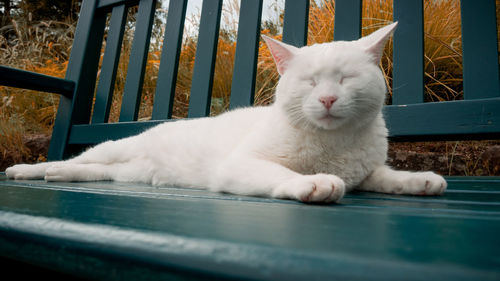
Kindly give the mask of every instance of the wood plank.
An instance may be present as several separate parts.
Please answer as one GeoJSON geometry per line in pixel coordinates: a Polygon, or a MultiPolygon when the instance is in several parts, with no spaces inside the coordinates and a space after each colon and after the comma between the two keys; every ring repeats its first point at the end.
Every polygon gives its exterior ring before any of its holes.
{"type": "Polygon", "coordinates": [[[48,155],[48,160],[59,160],[69,157],[70,151],[66,145],[69,138],[70,129],[73,124],[84,124],[89,123],[98,65],[102,43],[106,17],[105,13],[96,12],[95,8],[96,4],[96,0],[88,0],[83,3],[80,12],[79,19],[73,40],[79,44],[73,44],[65,78],[76,83],[73,99],[69,99],[65,97],[61,97],[53,129],[48,155]]]}
{"type": "Polygon", "coordinates": [[[232,82],[231,87],[231,94],[230,107],[231,109],[239,107],[252,105],[254,100],[258,53],[262,8],[262,0],[242,0],[241,3],[238,30],[238,35],[236,48],[232,82]]]}
{"type": "Polygon", "coordinates": [[[461,3],[463,66],[463,75],[464,99],[478,99],[496,97],[500,97],[499,64],[497,38],[497,24],[496,17],[495,0],[485,0],[481,1],[467,0],[462,0],[461,3]]]}
{"type": "Polygon", "coordinates": [[[285,3],[284,21],[283,28],[283,36],[282,41],[288,44],[293,45],[297,47],[301,47],[307,45],[308,22],[309,12],[309,0],[287,0],[285,3]]]}
{"type": "Polygon", "coordinates": [[[182,0],[180,1],[171,1],[169,4],[168,12],[160,64],[158,74],[158,78],[155,92],[152,116],[153,120],[167,119],[171,118],[175,92],[178,68],[179,58],[181,51],[185,16],[186,14],[187,0],[182,0]]]}
{"type": "Polygon", "coordinates": [[[152,127],[171,120],[176,121],[169,118],[169,120],[139,121],[112,123],[102,123],[78,125],[74,125],[72,128],[69,140],[69,144],[80,144],[84,145],[101,143],[108,140],[116,140],[138,134],[152,127]]]}
{"type": "Polygon", "coordinates": [[[424,102],[424,63],[423,14],[423,4],[422,0],[395,0],[393,4],[394,6],[394,21],[398,21],[398,25],[394,33],[393,46],[393,87],[392,104],[398,105],[420,103],[424,102]]]}
{"type": "Polygon", "coordinates": [[[188,116],[192,118],[208,116],[210,112],[211,98],[216,55],[218,41],[220,20],[222,5],[223,0],[214,0],[210,1],[203,1],[202,8],[202,12],[200,22],[200,27],[196,52],[189,103],[188,116]]]}
{"type": "Polygon", "coordinates": [[[362,4],[362,0],[336,0],[335,3],[334,33],[333,37],[335,41],[347,41],[356,40],[361,37],[361,26],[362,4]]]}
{"type": "Polygon", "coordinates": [[[139,109],[143,83],[149,48],[152,25],[154,18],[154,14],[156,6],[156,0],[142,0],[139,4],[139,8],[137,14],[137,18],[128,67],[121,108],[119,120],[121,122],[137,120],[139,109]]]}
{"type": "Polygon", "coordinates": [[[113,7],[112,13],[111,15],[102,65],[99,77],[99,81],[97,86],[95,102],[92,117],[92,123],[102,123],[107,122],[112,101],[115,83],[117,69],[120,58],[123,36],[128,10],[124,3],[123,5],[113,7]]]}
{"type": "Polygon", "coordinates": [[[489,139],[497,139],[500,135],[500,113],[497,108],[500,108],[500,98],[490,99],[460,101],[438,102],[433,103],[385,106],[383,111],[389,131],[389,135],[392,140],[398,141],[409,140],[413,141],[420,140],[489,139]]]}
{"type": "MultiPolygon", "coordinates": [[[[418,210],[419,214],[423,216],[438,216],[461,217],[465,216],[474,217],[482,217],[494,219],[498,219],[500,212],[500,195],[499,184],[490,187],[485,191],[484,184],[476,181],[470,182],[451,182],[449,187],[444,196],[426,197],[415,196],[393,195],[365,192],[354,192],[346,195],[341,202],[342,207],[362,212],[374,212],[395,209],[402,213],[411,214],[418,210]],[[469,188],[464,190],[464,185],[469,188]],[[421,205],[425,204],[424,210],[421,205]]],[[[79,182],[63,183],[39,181],[18,180],[5,183],[10,186],[38,188],[65,191],[74,191],[101,194],[150,198],[161,198],[165,199],[174,198],[182,199],[183,198],[238,201],[248,202],[279,204],[301,204],[294,201],[236,195],[212,192],[203,189],[178,187],[174,186],[159,187],[138,183],[102,182],[79,182]]]]}
{"type": "Polygon", "coordinates": [[[104,11],[111,10],[113,7],[126,4],[128,7],[133,6],[138,4],[139,0],[99,0],[97,4],[97,8],[104,11]]]}
{"type": "Polygon", "coordinates": [[[75,85],[74,81],[59,78],[50,76],[28,71],[22,70],[0,65],[0,85],[5,86],[20,88],[59,94],[70,99],[72,98],[75,85]]]}
{"type": "Polygon", "coordinates": [[[398,280],[411,278],[415,280],[446,279],[496,280],[500,273],[499,261],[495,259],[498,248],[497,238],[500,233],[500,221],[495,211],[453,211],[457,204],[443,204],[447,197],[389,196],[385,198],[372,194],[351,194],[341,204],[325,205],[308,205],[292,201],[228,195],[200,190],[168,187],[159,189],[144,185],[117,185],[107,182],[83,183],[38,183],[6,182],[3,178],[0,182],[0,252],[27,262],[48,262],[52,269],[79,268],[83,272],[111,276],[109,264],[118,259],[118,264],[132,264],[134,269],[152,270],[154,275],[179,269],[226,277],[276,280],[280,279],[299,280],[310,278],[329,280],[333,278],[365,280],[369,277],[378,276],[382,280],[398,280]],[[34,247],[39,247],[45,259],[30,254],[34,247]],[[85,264],[89,259],[98,263],[85,264]],[[60,259],[67,256],[76,258],[60,259]]]}

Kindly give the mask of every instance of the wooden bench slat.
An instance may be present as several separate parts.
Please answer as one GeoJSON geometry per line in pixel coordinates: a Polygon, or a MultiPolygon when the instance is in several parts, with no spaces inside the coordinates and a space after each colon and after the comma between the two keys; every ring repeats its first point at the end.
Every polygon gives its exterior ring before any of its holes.
{"type": "Polygon", "coordinates": [[[212,87],[219,33],[220,19],[223,0],[213,0],[211,1],[203,1],[199,32],[195,58],[195,63],[193,72],[191,89],[189,102],[188,117],[203,117],[208,116],[210,112],[212,87]]]}
{"type": "Polygon", "coordinates": [[[128,67],[121,108],[119,120],[120,122],[137,120],[139,109],[143,83],[149,48],[150,39],[156,4],[156,0],[141,0],[139,4],[135,29],[130,55],[128,67]]]}
{"type": "Polygon", "coordinates": [[[116,6],[122,5],[124,4],[128,6],[128,7],[137,5],[140,0],[98,0],[97,7],[95,8],[102,10],[106,10],[111,9],[116,6]]]}
{"type": "MultiPolygon", "coordinates": [[[[0,253],[19,260],[70,272],[106,277],[119,266],[132,279],[138,276],[129,274],[151,269],[149,277],[158,277],[161,272],[171,272],[174,268],[235,278],[277,280],[301,280],[312,277],[323,280],[337,279],[364,280],[377,276],[384,280],[399,280],[411,277],[416,280],[444,279],[497,280],[499,272],[498,262],[495,258],[498,251],[499,219],[500,202],[496,199],[485,202],[471,198],[451,181],[448,193],[440,197],[419,197],[362,193],[347,195],[341,203],[328,206],[307,205],[292,201],[214,193],[205,190],[106,182],[72,183],[46,183],[42,181],[6,181],[0,173],[0,186],[2,191],[0,211],[0,253]],[[365,235],[368,228],[372,235],[365,235]]],[[[481,185],[480,179],[469,183],[481,185]]]]}
{"type": "Polygon", "coordinates": [[[123,37],[127,16],[128,9],[124,4],[113,7],[111,15],[105,50],[97,88],[96,92],[96,96],[92,118],[92,123],[102,123],[107,122],[112,101],[113,93],[115,84],[116,74],[120,57],[123,37]]]}
{"type": "Polygon", "coordinates": [[[252,105],[254,100],[258,53],[260,33],[260,29],[262,9],[262,0],[242,0],[240,10],[238,33],[234,64],[233,77],[231,87],[231,91],[230,108],[252,105]]]}
{"type": "Polygon", "coordinates": [[[307,45],[308,24],[309,14],[309,0],[286,0],[285,5],[284,19],[283,30],[283,36],[282,41],[288,44],[293,45],[297,47],[301,47],[307,45]]]}
{"type": "Polygon", "coordinates": [[[392,140],[398,141],[408,140],[412,141],[425,140],[445,140],[468,139],[498,139],[500,135],[500,98],[493,98],[491,99],[484,99],[460,101],[439,102],[415,104],[385,106],[383,111],[389,131],[389,135],[392,140]]]}
{"type": "Polygon", "coordinates": [[[0,85],[5,86],[22,88],[23,89],[28,89],[37,91],[41,91],[60,94],[67,98],[71,99],[72,98],[76,82],[68,80],[29,71],[9,67],[0,65],[0,85]]]}
{"type": "Polygon", "coordinates": [[[72,124],[84,124],[89,123],[96,78],[106,19],[106,14],[95,10],[96,0],[89,0],[83,2],[74,38],[74,42],[79,42],[72,46],[69,62],[67,68],[65,79],[76,82],[73,99],[61,97],[59,104],[48,154],[48,161],[60,160],[68,157],[69,153],[67,145],[69,134],[72,124]]]}
{"type": "Polygon", "coordinates": [[[394,20],[399,22],[394,34],[393,45],[393,87],[392,104],[398,105],[420,103],[424,102],[424,60],[423,56],[424,52],[423,25],[423,4],[422,0],[395,0],[393,4],[393,14],[394,20]]]}
{"type": "Polygon", "coordinates": [[[177,1],[170,1],[169,5],[161,58],[158,74],[158,78],[155,92],[153,109],[152,114],[152,119],[155,120],[171,118],[176,86],[179,59],[181,51],[184,25],[187,4],[187,0],[181,0],[177,1]]]}
{"type": "Polygon", "coordinates": [[[333,37],[335,41],[345,41],[356,40],[361,37],[361,28],[362,4],[362,0],[336,0],[335,3],[334,33],[333,37]]]}
{"type": "MultiPolygon", "coordinates": [[[[138,134],[152,127],[168,121],[159,121],[155,120],[153,121],[139,121],[129,122],[107,123],[86,124],[78,125],[74,125],[70,134],[69,143],[72,144],[80,144],[84,145],[95,144],[110,140],[116,140],[138,134]]],[[[171,121],[174,122],[175,118],[171,121]]]]}
{"type": "Polygon", "coordinates": [[[500,97],[499,67],[497,37],[497,24],[496,17],[495,0],[484,0],[480,1],[468,0],[462,0],[461,3],[463,64],[463,77],[464,99],[477,99],[495,97],[500,97]]]}

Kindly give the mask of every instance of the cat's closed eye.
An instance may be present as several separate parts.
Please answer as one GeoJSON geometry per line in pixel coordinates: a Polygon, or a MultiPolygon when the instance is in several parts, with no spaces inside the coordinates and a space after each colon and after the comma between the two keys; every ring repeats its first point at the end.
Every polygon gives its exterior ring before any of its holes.
{"type": "Polygon", "coordinates": [[[339,83],[340,85],[344,84],[346,81],[355,77],[354,75],[344,75],[340,77],[339,83]]]}

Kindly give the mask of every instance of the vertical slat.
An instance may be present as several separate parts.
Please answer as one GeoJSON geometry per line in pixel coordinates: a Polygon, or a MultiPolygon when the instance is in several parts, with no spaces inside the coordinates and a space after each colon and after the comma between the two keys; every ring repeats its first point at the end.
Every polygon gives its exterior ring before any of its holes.
{"type": "Polygon", "coordinates": [[[399,22],[394,34],[393,47],[393,90],[392,103],[397,105],[406,104],[423,103],[424,87],[423,71],[424,61],[423,56],[424,52],[423,29],[423,4],[422,0],[394,0],[394,20],[399,22]]]}
{"type": "Polygon", "coordinates": [[[49,149],[48,160],[60,160],[68,157],[70,153],[67,146],[67,143],[72,124],[84,124],[89,122],[98,65],[106,18],[106,14],[102,13],[96,12],[96,0],[85,0],[82,5],[78,22],[75,34],[74,41],[65,78],[76,83],[73,100],[62,96],[60,100],[49,149]]]}
{"type": "Polygon", "coordinates": [[[483,0],[479,1],[473,0],[461,0],[462,33],[463,65],[463,73],[464,99],[476,99],[496,97],[500,96],[498,48],[497,41],[497,26],[496,17],[495,0],[483,0]]]}
{"type": "Polygon", "coordinates": [[[232,83],[231,88],[231,97],[230,108],[234,108],[244,106],[248,106],[252,104],[254,99],[255,83],[257,64],[258,49],[262,8],[262,0],[241,0],[238,33],[238,37],[236,49],[232,83]]]}
{"type": "Polygon", "coordinates": [[[207,0],[203,1],[198,40],[195,59],[195,64],[192,79],[188,116],[194,118],[208,116],[210,109],[211,96],[216,55],[219,31],[220,19],[222,4],[222,0],[207,0]]]}
{"type": "Polygon", "coordinates": [[[287,0],[285,3],[284,24],[283,31],[283,42],[293,45],[297,47],[301,47],[307,45],[308,20],[309,10],[309,0],[287,0]]]}
{"type": "Polygon", "coordinates": [[[137,16],[137,19],[127,73],[119,120],[120,122],[137,120],[144,76],[148,53],[151,31],[154,15],[156,0],[140,0],[137,16]]]}
{"type": "Polygon", "coordinates": [[[177,77],[179,57],[181,52],[183,32],[185,16],[186,12],[187,0],[179,0],[175,1],[170,1],[168,11],[163,47],[162,51],[154,102],[152,116],[152,120],[167,119],[171,118],[173,103],[175,95],[175,90],[177,77]]]}
{"type": "Polygon", "coordinates": [[[361,36],[361,26],[362,4],[362,0],[336,0],[335,3],[334,33],[334,41],[350,41],[359,39],[361,36]]]}
{"type": "Polygon", "coordinates": [[[124,30],[127,14],[127,7],[124,5],[115,6],[112,11],[103,60],[100,75],[99,81],[96,92],[96,98],[92,118],[92,123],[103,123],[108,120],[115,82],[116,72],[118,67],[124,30]]]}

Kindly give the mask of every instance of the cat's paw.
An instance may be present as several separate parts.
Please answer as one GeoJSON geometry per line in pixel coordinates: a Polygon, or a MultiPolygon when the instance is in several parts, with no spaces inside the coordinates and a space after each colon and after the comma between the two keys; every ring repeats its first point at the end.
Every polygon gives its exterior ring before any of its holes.
{"type": "Polygon", "coordinates": [[[432,172],[419,172],[417,173],[411,173],[410,175],[406,176],[400,180],[400,185],[397,189],[398,193],[416,195],[440,195],[446,190],[447,186],[447,182],[443,177],[432,172]]]}
{"type": "Polygon", "coordinates": [[[280,189],[282,194],[289,198],[304,202],[336,202],[344,196],[345,192],[345,185],[344,181],[335,175],[323,174],[300,176],[282,185],[280,189]]]}
{"type": "Polygon", "coordinates": [[[44,163],[40,164],[33,164],[35,165],[27,164],[21,164],[15,165],[6,169],[5,171],[7,178],[11,179],[20,180],[22,180],[43,179],[45,172],[46,167],[45,167],[44,163]]]}

